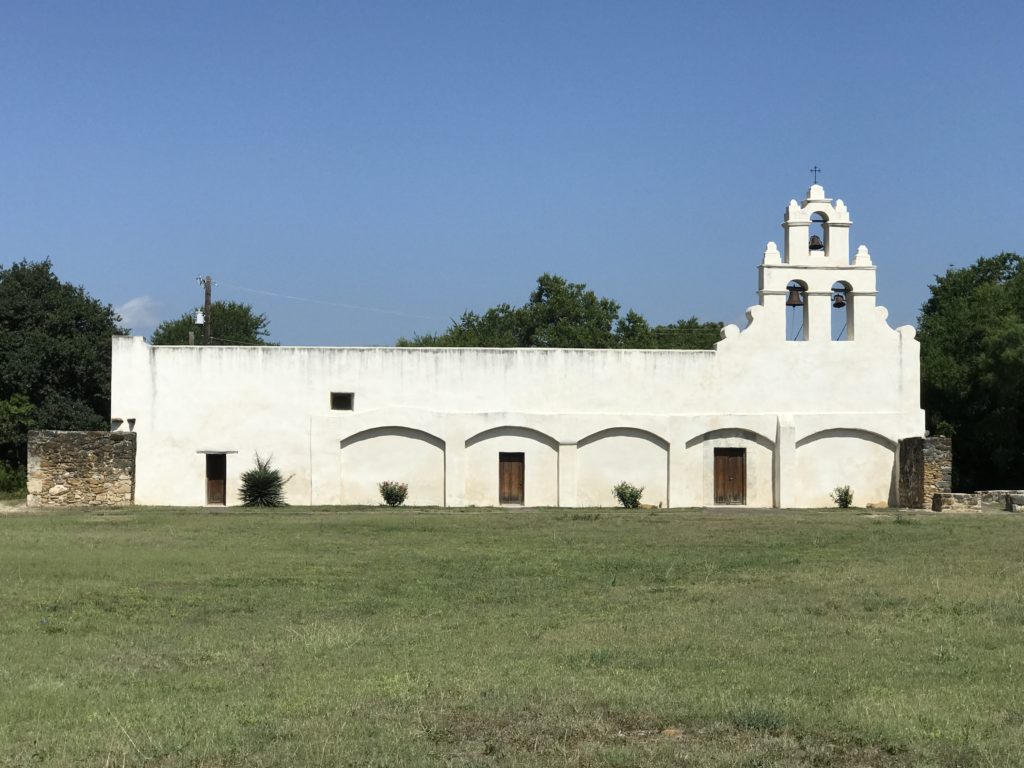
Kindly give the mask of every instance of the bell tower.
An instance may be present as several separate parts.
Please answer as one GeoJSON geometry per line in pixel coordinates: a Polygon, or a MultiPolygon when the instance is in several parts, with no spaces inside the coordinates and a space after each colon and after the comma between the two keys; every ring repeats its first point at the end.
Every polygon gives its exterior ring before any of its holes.
{"type": "Polygon", "coordinates": [[[783,216],[784,250],[780,253],[775,242],[768,242],[759,271],[759,303],[763,308],[759,322],[770,327],[765,329],[772,339],[826,343],[836,340],[855,341],[858,337],[855,319],[874,315],[876,291],[875,268],[866,247],[860,246],[851,262],[849,239],[851,223],[849,212],[843,201],[828,199],[822,186],[814,183],[802,203],[791,200],[783,216]],[[796,330],[787,334],[787,312],[794,316],[790,323],[796,330]],[[832,327],[841,321],[841,328],[832,327]]]}

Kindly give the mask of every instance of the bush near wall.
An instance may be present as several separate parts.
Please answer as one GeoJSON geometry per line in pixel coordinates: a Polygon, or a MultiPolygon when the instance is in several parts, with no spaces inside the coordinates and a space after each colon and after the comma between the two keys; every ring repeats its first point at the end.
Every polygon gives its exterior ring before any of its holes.
{"type": "Polygon", "coordinates": [[[379,490],[383,500],[388,506],[393,507],[401,506],[405,502],[408,492],[408,484],[399,482],[389,481],[383,481],[378,484],[379,490]]]}

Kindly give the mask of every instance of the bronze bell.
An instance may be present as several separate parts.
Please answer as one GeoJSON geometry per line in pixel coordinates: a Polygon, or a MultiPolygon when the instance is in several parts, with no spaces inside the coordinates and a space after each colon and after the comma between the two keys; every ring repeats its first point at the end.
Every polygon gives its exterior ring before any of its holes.
{"type": "Polygon", "coordinates": [[[809,242],[809,250],[814,251],[820,251],[824,250],[824,245],[820,236],[816,234],[811,235],[809,242]]]}
{"type": "Polygon", "coordinates": [[[803,306],[804,302],[802,296],[802,287],[796,284],[792,284],[787,287],[789,294],[786,301],[786,306],[794,307],[803,306]]]}
{"type": "Polygon", "coordinates": [[[833,308],[840,309],[846,306],[847,301],[845,297],[845,293],[841,291],[837,291],[833,296],[833,300],[832,304],[833,308]]]}

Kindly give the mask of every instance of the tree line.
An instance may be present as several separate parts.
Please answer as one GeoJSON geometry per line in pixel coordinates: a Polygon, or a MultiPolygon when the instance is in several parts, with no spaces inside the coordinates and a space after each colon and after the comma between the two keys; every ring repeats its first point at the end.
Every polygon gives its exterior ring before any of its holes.
{"type": "MultiPolygon", "coordinates": [[[[1024,258],[1004,252],[937,276],[918,318],[918,338],[921,344],[921,392],[929,431],[954,438],[954,487],[960,490],[1024,486],[1024,258]]],[[[0,493],[23,495],[26,458],[26,432],[31,429],[105,429],[109,424],[111,335],[129,333],[112,307],[91,297],[83,288],[60,281],[48,260],[0,265],[0,493]]],[[[686,319],[664,325],[652,325],[632,308],[622,315],[620,303],[557,275],[543,274],[523,305],[500,304],[481,313],[467,311],[442,332],[398,339],[397,346],[538,347],[680,349],[711,349],[720,337],[721,323],[686,319]]],[[[213,345],[269,345],[268,317],[239,301],[212,303],[213,345]]],[[[194,309],[159,325],[149,341],[154,344],[188,344],[189,331],[197,331],[194,309]]]]}
{"type": "Polygon", "coordinates": [[[613,299],[598,296],[584,284],[570,282],[560,276],[546,273],[540,276],[526,303],[517,307],[504,303],[487,310],[482,314],[466,311],[443,332],[398,339],[397,346],[600,348],[709,349],[719,340],[722,322],[699,322],[695,316],[672,324],[652,326],[642,315],[632,309],[620,316],[621,305],[613,299]]]}

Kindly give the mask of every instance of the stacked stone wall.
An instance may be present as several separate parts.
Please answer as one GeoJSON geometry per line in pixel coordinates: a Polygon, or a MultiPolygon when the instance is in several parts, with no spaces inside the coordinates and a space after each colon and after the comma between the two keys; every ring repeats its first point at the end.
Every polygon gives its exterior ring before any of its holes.
{"type": "Polygon", "coordinates": [[[134,501],[136,445],[136,434],[128,432],[73,432],[42,430],[28,432],[28,506],[131,505],[134,501]]]}
{"type": "Polygon", "coordinates": [[[971,493],[939,493],[934,495],[932,505],[933,511],[948,512],[968,512],[997,511],[1020,512],[1024,507],[1024,490],[988,490],[971,493]]]}
{"type": "Polygon", "coordinates": [[[901,440],[899,444],[899,457],[898,503],[901,508],[926,509],[931,506],[934,498],[937,494],[951,494],[952,452],[951,439],[946,437],[916,437],[901,440]]]}
{"type": "Polygon", "coordinates": [[[938,512],[981,512],[982,508],[980,496],[974,493],[935,493],[932,499],[932,510],[938,512]]]}
{"type": "Polygon", "coordinates": [[[924,438],[922,448],[922,467],[923,497],[925,502],[933,498],[935,494],[944,494],[952,492],[952,440],[948,437],[933,436],[924,438]]]}

